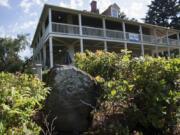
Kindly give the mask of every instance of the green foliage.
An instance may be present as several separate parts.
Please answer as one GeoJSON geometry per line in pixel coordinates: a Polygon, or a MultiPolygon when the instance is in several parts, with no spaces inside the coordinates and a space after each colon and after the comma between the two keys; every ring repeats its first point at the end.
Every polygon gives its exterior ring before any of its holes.
{"type": "Polygon", "coordinates": [[[21,50],[25,49],[26,46],[28,46],[27,35],[18,35],[17,38],[9,38],[11,37],[0,38],[0,66],[1,64],[0,69],[0,71],[5,71],[15,73],[13,72],[21,71],[24,63],[20,58],[18,54],[21,50]]]}
{"type": "Polygon", "coordinates": [[[162,134],[164,135],[169,133],[172,134],[175,126],[180,125],[178,121],[180,117],[179,109],[180,99],[180,59],[173,59],[155,58],[149,57],[141,58],[132,58],[129,52],[123,52],[120,54],[98,51],[94,53],[87,51],[83,53],[76,54],[76,66],[94,76],[101,87],[101,92],[102,92],[98,106],[99,109],[95,112],[94,117],[100,119],[99,114],[103,115],[102,119],[105,127],[106,128],[109,123],[113,124],[114,126],[117,125],[117,122],[128,128],[130,132],[137,131],[143,132],[145,135],[152,134],[162,134]],[[108,120],[111,119],[111,122],[108,120]]]}
{"type": "Polygon", "coordinates": [[[42,108],[42,101],[44,101],[48,93],[48,88],[45,88],[43,83],[37,78],[31,75],[22,74],[16,75],[11,74],[2,72],[1,74],[0,72],[0,134],[5,135],[12,135],[10,134],[18,135],[22,135],[26,134],[31,135],[39,134],[40,130],[40,128],[32,119],[36,112],[42,108]]]}

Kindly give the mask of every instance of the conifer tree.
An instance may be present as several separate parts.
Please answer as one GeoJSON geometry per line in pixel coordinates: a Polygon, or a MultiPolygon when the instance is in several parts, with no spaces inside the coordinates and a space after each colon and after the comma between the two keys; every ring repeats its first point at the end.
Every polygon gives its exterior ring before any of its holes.
{"type": "Polygon", "coordinates": [[[163,26],[167,27],[171,27],[179,29],[180,21],[180,0],[153,0],[151,4],[149,6],[148,5],[149,9],[146,16],[145,21],[147,23],[163,26]]]}

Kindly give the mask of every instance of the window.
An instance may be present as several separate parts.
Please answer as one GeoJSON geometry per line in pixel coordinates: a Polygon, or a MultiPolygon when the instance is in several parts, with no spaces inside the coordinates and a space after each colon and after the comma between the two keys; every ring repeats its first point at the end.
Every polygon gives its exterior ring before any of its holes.
{"type": "Polygon", "coordinates": [[[112,10],[111,15],[114,17],[118,17],[118,10],[113,8],[112,8],[111,12],[112,10]]]}

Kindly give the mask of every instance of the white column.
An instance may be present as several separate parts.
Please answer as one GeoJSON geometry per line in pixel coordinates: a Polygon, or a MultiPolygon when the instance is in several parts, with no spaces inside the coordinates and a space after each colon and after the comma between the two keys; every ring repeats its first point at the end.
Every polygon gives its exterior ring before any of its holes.
{"type": "Polygon", "coordinates": [[[50,63],[50,68],[54,67],[53,66],[53,48],[52,41],[52,37],[49,37],[49,49],[50,63]]]}
{"type": "Polygon", "coordinates": [[[49,9],[49,19],[48,17],[49,21],[49,32],[52,32],[52,11],[50,7],[49,9]]]}
{"type": "Polygon", "coordinates": [[[43,48],[43,65],[45,68],[46,64],[46,45],[44,45],[43,48]]]}
{"type": "Polygon", "coordinates": [[[179,49],[178,48],[179,52],[179,57],[180,55],[180,36],[179,35],[180,33],[177,33],[177,37],[179,49]]]}
{"type": "Polygon", "coordinates": [[[103,18],[102,23],[103,25],[104,37],[106,37],[106,23],[105,18],[103,18]]]}
{"type": "Polygon", "coordinates": [[[124,49],[127,50],[127,44],[126,31],[125,23],[123,21],[122,24],[124,39],[125,40],[124,43],[124,49]]]}
{"type": "Polygon", "coordinates": [[[169,34],[168,29],[166,35],[168,47],[170,45],[169,42],[169,34]]]}
{"type": "Polygon", "coordinates": [[[80,50],[82,54],[84,51],[83,43],[83,39],[81,37],[80,42],[80,50]]]}
{"type": "MultiPolygon", "coordinates": [[[[106,38],[106,22],[104,17],[102,21],[103,26],[104,36],[104,38],[106,38]]],[[[104,43],[104,51],[107,51],[107,41],[105,39],[104,43]]]]}
{"type": "Polygon", "coordinates": [[[169,46],[168,49],[168,57],[171,57],[170,48],[169,46]]]}
{"type": "Polygon", "coordinates": [[[40,57],[38,53],[37,55],[37,64],[41,63],[40,62],[40,57]]]}
{"type": "Polygon", "coordinates": [[[33,47],[33,54],[32,59],[34,65],[35,63],[35,47],[33,47]]]}
{"type": "Polygon", "coordinates": [[[44,34],[45,30],[45,22],[42,22],[42,36],[44,34]]]}
{"type": "Polygon", "coordinates": [[[156,44],[155,48],[155,52],[157,57],[159,57],[159,55],[158,46],[156,44]]]}
{"type": "Polygon", "coordinates": [[[107,41],[104,41],[104,50],[106,53],[108,49],[107,45],[107,41]]]}
{"type": "Polygon", "coordinates": [[[169,35],[168,29],[167,31],[167,39],[168,51],[168,57],[172,56],[171,55],[170,50],[170,48],[169,35]]]}
{"type": "Polygon", "coordinates": [[[144,56],[144,50],[143,37],[142,26],[140,25],[139,27],[141,40],[141,55],[144,56]]]}
{"type": "Polygon", "coordinates": [[[80,50],[82,54],[84,51],[83,42],[82,33],[83,35],[82,30],[82,18],[81,14],[78,15],[79,23],[79,27],[80,37],[81,35],[80,40],[80,50]]]}
{"type": "Polygon", "coordinates": [[[177,38],[178,44],[180,47],[180,40],[179,33],[177,33],[177,38]]]}
{"type": "Polygon", "coordinates": [[[155,42],[155,51],[157,58],[159,55],[157,43],[157,36],[156,29],[154,29],[153,32],[154,37],[155,41],[154,44],[155,42]]]}
{"type": "Polygon", "coordinates": [[[40,60],[39,64],[42,64],[42,52],[41,51],[43,50],[40,50],[39,53],[39,60],[40,60]]]}

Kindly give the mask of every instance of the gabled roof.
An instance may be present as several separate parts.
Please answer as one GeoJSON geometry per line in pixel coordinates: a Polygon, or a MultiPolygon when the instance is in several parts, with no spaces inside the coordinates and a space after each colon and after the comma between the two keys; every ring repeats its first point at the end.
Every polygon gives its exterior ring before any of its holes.
{"type": "Polygon", "coordinates": [[[120,7],[115,3],[111,5],[106,9],[106,10],[102,12],[102,15],[106,15],[104,14],[113,7],[119,10],[120,10],[120,7]]]}
{"type": "Polygon", "coordinates": [[[110,6],[110,7],[114,7],[120,10],[120,7],[115,3],[111,5],[110,6]]]}

